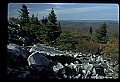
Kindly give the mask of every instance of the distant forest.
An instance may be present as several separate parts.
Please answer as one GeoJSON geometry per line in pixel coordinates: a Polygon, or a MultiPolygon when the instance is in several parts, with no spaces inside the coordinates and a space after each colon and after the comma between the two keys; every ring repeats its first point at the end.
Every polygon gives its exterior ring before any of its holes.
{"type": "Polygon", "coordinates": [[[119,36],[119,22],[118,21],[110,20],[59,20],[60,23],[61,21],[61,28],[64,30],[68,30],[79,29],[84,32],[89,32],[89,27],[93,27],[94,32],[98,27],[99,27],[102,22],[105,22],[107,25],[107,31],[109,36],[119,36]]]}

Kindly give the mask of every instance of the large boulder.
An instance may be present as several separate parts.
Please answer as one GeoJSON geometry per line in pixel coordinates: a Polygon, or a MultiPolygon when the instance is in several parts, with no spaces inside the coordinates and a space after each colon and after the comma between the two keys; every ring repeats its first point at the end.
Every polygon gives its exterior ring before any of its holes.
{"type": "Polygon", "coordinates": [[[7,54],[8,60],[7,58],[8,66],[12,67],[10,66],[15,67],[19,66],[17,67],[21,66],[25,66],[23,65],[27,64],[26,58],[27,60],[28,55],[26,51],[25,47],[20,46],[12,43],[11,42],[8,46],[7,44],[7,54]]]}
{"type": "Polygon", "coordinates": [[[30,67],[34,70],[38,71],[39,72],[45,68],[50,64],[50,62],[44,55],[44,53],[34,52],[28,57],[28,59],[27,60],[30,67]]]}

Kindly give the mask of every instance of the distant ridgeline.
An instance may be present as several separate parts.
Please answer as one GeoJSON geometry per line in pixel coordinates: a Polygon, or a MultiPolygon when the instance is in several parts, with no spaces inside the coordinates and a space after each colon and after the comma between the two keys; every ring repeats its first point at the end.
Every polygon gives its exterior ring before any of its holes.
{"type": "Polygon", "coordinates": [[[109,35],[118,34],[119,36],[119,21],[115,20],[59,20],[60,23],[61,21],[61,26],[62,30],[70,30],[79,29],[84,32],[88,32],[89,31],[89,27],[93,27],[93,30],[97,30],[95,29],[99,28],[100,24],[104,22],[107,24],[108,29],[108,33],[109,35]]]}

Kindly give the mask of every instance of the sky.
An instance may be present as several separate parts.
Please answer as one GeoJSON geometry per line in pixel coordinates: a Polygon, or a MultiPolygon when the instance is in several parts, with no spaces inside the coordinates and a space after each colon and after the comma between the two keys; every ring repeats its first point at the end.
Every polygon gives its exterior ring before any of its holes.
{"type": "Polygon", "coordinates": [[[21,5],[24,4],[27,6],[29,12],[29,16],[32,16],[33,13],[36,17],[37,15],[40,21],[43,17],[47,17],[53,7],[55,12],[55,13],[57,17],[57,20],[119,20],[119,6],[118,4],[114,4],[110,3],[109,4],[103,3],[99,4],[101,3],[9,3],[8,6],[8,18],[11,17],[18,17],[19,15],[18,9],[19,10],[21,9],[21,5]]]}

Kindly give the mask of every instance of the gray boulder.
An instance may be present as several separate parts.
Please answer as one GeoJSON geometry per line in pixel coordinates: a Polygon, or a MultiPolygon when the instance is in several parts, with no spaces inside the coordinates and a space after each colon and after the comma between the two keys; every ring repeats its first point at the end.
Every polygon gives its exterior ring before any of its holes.
{"type": "Polygon", "coordinates": [[[39,72],[45,68],[50,64],[50,61],[45,57],[43,53],[35,52],[33,52],[28,58],[27,60],[29,65],[32,69],[37,70],[39,72]]]}
{"type": "Polygon", "coordinates": [[[61,63],[57,62],[57,63],[58,64],[53,66],[53,71],[57,73],[58,73],[59,70],[64,68],[64,67],[61,63]]]}
{"type": "MultiPolygon", "coordinates": [[[[28,56],[27,51],[26,53],[25,47],[20,46],[12,43],[9,43],[11,44],[7,45],[7,50],[8,60],[7,58],[8,64],[9,66],[13,66],[14,68],[14,65],[20,65],[18,66],[23,65],[24,65],[26,60],[28,56]]],[[[27,63],[27,62],[26,61],[26,63],[27,63]]]]}

